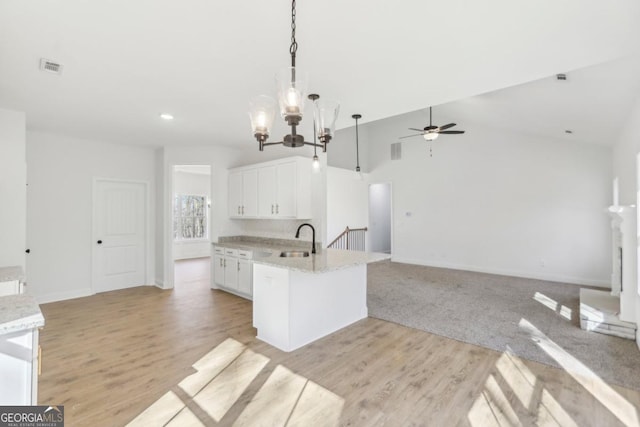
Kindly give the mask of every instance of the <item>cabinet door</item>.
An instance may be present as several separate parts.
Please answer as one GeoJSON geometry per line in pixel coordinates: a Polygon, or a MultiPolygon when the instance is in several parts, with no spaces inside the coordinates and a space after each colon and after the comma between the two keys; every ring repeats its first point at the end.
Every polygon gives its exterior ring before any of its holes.
{"type": "Polygon", "coordinates": [[[276,187],[277,183],[276,174],[276,166],[269,166],[267,167],[262,167],[258,169],[258,180],[259,184],[258,197],[258,215],[265,218],[276,217],[276,187]]]}
{"type": "Polygon", "coordinates": [[[225,270],[224,265],[225,257],[220,255],[214,255],[213,261],[214,265],[213,264],[214,278],[214,282],[216,285],[223,286],[225,285],[225,270]]]}
{"type": "Polygon", "coordinates": [[[277,165],[277,176],[276,193],[277,197],[276,202],[276,217],[296,217],[296,192],[297,188],[296,175],[296,163],[293,162],[277,165]]]}
{"type": "Polygon", "coordinates": [[[35,390],[33,390],[33,362],[37,363],[37,347],[34,354],[34,334],[33,330],[29,330],[0,335],[0,379],[0,402],[4,405],[17,406],[32,405],[36,404],[33,400],[35,390]]]}
{"type": "Polygon", "coordinates": [[[238,290],[238,272],[239,266],[237,258],[229,257],[225,257],[224,263],[225,269],[225,281],[224,286],[229,289],[238,290]]]}
{"type": "Polygon", "coordinates": [[[240,217],[243,199],[243,177],[242,172],[237,171],[229,173],[228,180],[228,215],[231,217],[240,217]]]}
{"type": "Polygon", "coordinates": [[[0,283],[0,296],[12,295],[21,293],[21,286],[19,281],[17,280],[11,280],[13,281],[1,282],[0,283]]]}
{"type": "Polygon", "coordinates": [[[252,295],[252,261],[243,259],[238,259],[238,291],[248,295],[252,295]]]}
{"type": "Polygon", "coordinates": [[[243,171],[242,186],[242,195],[243,193],[241,213],[244,217],[256,217],[258,214],[258,169],[243,171]]]}

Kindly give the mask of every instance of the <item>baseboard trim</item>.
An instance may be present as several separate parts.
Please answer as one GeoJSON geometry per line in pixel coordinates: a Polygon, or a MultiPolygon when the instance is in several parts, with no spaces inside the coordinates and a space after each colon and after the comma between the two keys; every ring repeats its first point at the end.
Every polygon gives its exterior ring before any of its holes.
{"type": "Polygon", "coordinates": [[[81,290],[69,291],[61,292],[49,293],[41,295],[35,295],[38,304],[43,304],[73,299],[85,297],[90,296],[95,294],[89,289],[83,289],[81,290]]]}
{"type": "Polygon", "coordinates": [[[451,263],[428,261],[402,257],[392,256],[391,261],[395,262],[426,266],[432,267],[453,269],[467,271],[525,278],[548,281],[598,287],[606,289],[610,289],[610,282],[603,280],[597,280],[578,277],[549,274],[543,274],[532,272],[526,272],[510,270],[485,268],[474,266],[451,263]]]}

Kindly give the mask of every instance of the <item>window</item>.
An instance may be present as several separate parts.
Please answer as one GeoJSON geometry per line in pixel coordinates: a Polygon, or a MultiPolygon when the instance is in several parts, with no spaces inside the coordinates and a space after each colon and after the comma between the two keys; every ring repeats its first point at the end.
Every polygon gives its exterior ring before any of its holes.
{"type": "Polygon", "coordinates": [[[178,194],[175,195],[173,208],[174,212],[173,219],[173,226],[174,240],[203,239],[208,239],[207,220],[207,203],[206,196],[178,194]]]}

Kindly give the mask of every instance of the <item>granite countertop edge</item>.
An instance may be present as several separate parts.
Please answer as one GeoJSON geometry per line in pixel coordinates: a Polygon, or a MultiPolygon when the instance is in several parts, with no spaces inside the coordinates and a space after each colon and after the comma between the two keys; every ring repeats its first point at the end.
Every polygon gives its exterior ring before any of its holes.
{"type": "Polygon", "coordinates": [[[45,320],[43,315],[36,300],[33,296],[26,294],[20,294],[16,295],[11,295],[0,297],[0,334],[7,334],[42,327],[45,325],[45,320]]]}
{"type": "Polygon", "coordinates": [[[292,258],[279,257],[279,253],[286,250],[299,249],[309,250],[310,242],[299,242],[282,240],[271,243],[260,240],[253,241],[248,240],[222,241],[211,245],[228,248],[250,250],[254,251],[253,262],[259,264],[271,266],[306,273],[325,273],[369,263],[390,259],[390,254],[332,249],[320,249],[316,255],[312,254],[308,257],[292,258]]]}
{"type": "Polygon", "coordinates": [[[6,267],[0,267],[0,282],[4,282],[17,280],[23,283],[25,278],[23,268],[20,266],[8,266],[6,267]]]}

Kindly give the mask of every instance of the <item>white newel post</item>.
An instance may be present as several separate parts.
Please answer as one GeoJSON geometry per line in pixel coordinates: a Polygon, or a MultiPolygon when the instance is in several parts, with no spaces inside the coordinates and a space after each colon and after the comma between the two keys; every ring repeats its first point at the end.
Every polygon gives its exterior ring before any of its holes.
{"type": "Polygon", "coordinates": [[[635,302],[637,291],[637,275],[636,271],[637,265],[636,206],[610,206],[608,211],[612,219],[611,223],[612,229],[612,254],[613,266],[611,286],[611,294],[620,298],[620,320],[636,323],[635,302]]]}

